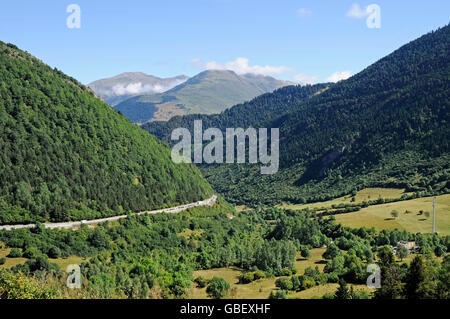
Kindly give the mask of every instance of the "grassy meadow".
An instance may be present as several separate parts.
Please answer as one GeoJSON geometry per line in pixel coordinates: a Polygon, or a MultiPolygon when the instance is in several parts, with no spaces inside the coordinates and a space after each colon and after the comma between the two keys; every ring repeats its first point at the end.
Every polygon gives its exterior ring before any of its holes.
{"type": "MultiPolygon", "coordinates": [[[[358,228],[359,227],[375,227],[379,230],[384,229],[403,229],[412,233],[432,233],[432,205],[433,197],[426,197],[396,202],[371,206],[364,208],[357,212],[335,215],[336,221],[345,226],[358,228]],[[396,218],[392,218],[391,213],[395,209],[400,215],[396,218]],[[423,214],[419,214],[420,211],[427,211],[431,213],[428,218],[423,214]]],[[[436,230],[442,235],[450,235],[450,193],[436,197],[436,230]]]]}

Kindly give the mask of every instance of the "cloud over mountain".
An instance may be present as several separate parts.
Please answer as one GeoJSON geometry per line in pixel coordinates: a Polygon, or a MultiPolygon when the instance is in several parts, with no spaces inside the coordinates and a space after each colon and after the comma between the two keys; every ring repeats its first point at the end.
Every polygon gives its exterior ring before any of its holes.
{"type": "Polygon", "coordinates": [[[200,59],[192,59],[191,64],[200,69],[205,70],[230,70],[235,72],[238,74],[244,74],[249,73],[267,76],[272,76],[281,74],[293,70],[287,66],[255,65],[250,65],[249,59],[241,57],[239,57],[232,61],[223,63],[219,63],[215,61],[205,62],[200,59]]]}

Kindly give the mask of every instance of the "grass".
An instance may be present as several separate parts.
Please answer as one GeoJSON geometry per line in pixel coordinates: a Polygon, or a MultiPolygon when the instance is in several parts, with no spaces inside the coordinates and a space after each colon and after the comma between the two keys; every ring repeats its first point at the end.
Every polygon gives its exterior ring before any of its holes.
{"type": "Polygon", "coordinates": [[[309,267],[314,268],[317,266],[321,272],[322,272],[326,264],[325,260],[322,259],[322,254],[325,252],[326,248],[314,248],[316,249],[311,249],[311,257],[307,259],[305,259],[298,254],[296,260],[294,264],[294,266],[297,271],[297,275],[301,275],[304,273],[305,269],[309,267]]]}
{"type": "Polygon", "coordinates": [[[3,268],[10,268],[20,264],[24,264],[27,260],[26,258],[11,258],[7,257],[9,254],[11,250],[10,248],[3,248],[4,246],[4,244],[0,242],[0,252],[0,259],[2,258],[6,258],[6,263],[2,265],[0,265],[0,269],[3,268]]]}
{"type": "MultiPolygon", "coordinates": [[[[25,258],[13,258],[7,257],[12,249],[10,248],[3,248],[4,244],[0,241],[0,254],[0,258],[6,258],[6,264],[0,265],[0,269],[5,268],[9,269],[10,268],[20,264],[23,264],[29,259],[25,258]]],[[[58,258],[56,259],[52,258],[48,258],[49,262],[57,264],[61,268],[64,272],[70,264],[76,264],[80,265],[84,261],[87,259],[77,256],[70,256],[66,258],[58,258]]]]}
{"type": "MultiPolygon", "coordinates": [[[[227,298],[236,299],[267,299],[272,291],[276,291],[275,282],[277,278],[266,278],[258,280],[248,284],[238,284],[238,278],[244,271],[241,269],[234,267],[230,267],[228,268],[222,268],[194,271],[194,278],[201,276],[207,279],[211,279],[214,277],[220,277],[226,280],[230,285],[231,289],[227,298]]],[[[322,271],[325,265],[325,261],[321,257],[326,248],[311,249],[311,256],[309,259],[305,259],[298,255],[296,260],[294,266],[297,271],[297,275],[302,275],[307,267],[317,267],[322,271]]],[[[188,297],[194,299],[207,299],[206,288],[202,288],[192,287],[188,297]]],[[[292,298],[309,298],[297,293],[292,293],[292,298]]],[[[311,290],[309,289],[302,292],[306,296],[305,292],[311,290]]],[[[291,298],[291,293],[288,297],[291,298]]],[[[317,292],[312,292],[313,294],[317,292]]]]}
{"type": "Polygon", "coordinates": [[[66,271],[67,267],[72,264],[76,264],[79,265],[83,262],[88,260],[87,259],[82,257],[76,256],[70,256],[66,258],[56,258],[58,259],[49,258],[49,262],[57,264],[61,269],[61,270],[66,271]]]}
{"type": "MultiPolygon", "coordinates": [[[[194,273],[194,277],[201,276],[207,279],[211,279],[214,277],[220,277],[226,280],[230,284],[231,288],[228,298],[237,299],[267,299],[271,291],[275,289],[275,278],[260,279],[249,284],[238,284],[238,277],[244,272],[238,268],[231,267],[229,268],[221,268],[197,271],[194,273]]],[[[207,299],[206,288],[199,288],[193,287],[191,295],[188,297],[195,299],[207,299]]]]}
{"type": "MultiPolygon", "coordinates": [[[[238,284],[238,277],[244,272],[244,270],[234,267],[194,271],[194,278],[201,276],[206,279],[211,279],[214,277],[220,277],[224,279],[229,283],[231,288],[227,298],[232,299],[267,299],[272,291],[276,291],[275,282],[277,278],[266,278],[255,281],[249,284],[238,284]]],[[[321,258],[326,249],[324,248],[311,249],[311,258],[305,259],[298,255],[296,260],[294,266],[297,271],[297,275],[302,275],[307,267],[317,268],[322,272],[327,262],[321,258]]],[[[287,294],[289,299],[316,299],[320,298],[327,293],[335,293],[338,283],[328,283],[326,284],[313,287],[309,289],[297,292],[291,291],[287,294]]],[[[195,283],[187,297],[193,299],[208,299],[206,288],[196,288],[195,283]]],[[[356,291],[363,290],[370,292],[374,291],[363,284],[348,284],[349,289],[351,285],[356,291]]],[[[409,255],[402,262],[410,263],[416,255],[409,255]]],[[[396,262],[401,263],[400,258],[396,258],[396,262]]],[[[437,258],[438,262],[442,262],[442,258],[437,258]]]]}
{"type": "MultiPolygon", "coordinates": [[[[362,227],[371,227],[373,226],[379,230],[386,229],[398,229],[405,230],[412,233],[432,233],[432,206],[433,197],[420,198],[385,204],[371,206],[364,208],[357,212],[335,215],[336,221],[345,226],[357,228],[362,227]],[[418,215],[420,210],[427,211],[431,213],[430,217],[426,218],[425,215],[418,215]],[[394,219],[391,215],[392,210],[397,210],[400,216],[394,219]],[[404,214],[407,209],[409,214],[404,214]]],[[[436,230],[442,235],[450,235],[450,193],[436,197],[436,230]]]]}
{"type": "Polygon", "coordinates": [[[346,204],[356,204],[361,203],[368,200],[375,200],[379,198],[390,199],[396,199],[401,197],[404,193],[404,189],[386,188],[367,188],[358,192],[355,196],[355,199],[352,203],[352,195],[348,195],[337,198],[332,200],[321,202],[306,204],[291,204],[285,203],[277,206],[286,209],[299,210],[308,208],[311,209],[319,209],[323,210],[332,208],[333,205],[346,204]]]}
{"type": "MultiPolygon", "coordinates": [[[[288,298],[293,299],[320,299],[323,295],[327,293],[334,294],[339,286],[339,284],[335,283],[326,283],[328,284],[316,286],[309,289],[298,292],[291,292],[288,294],[288,298]]],[[[369,288],[365,285],[352,284],[348,284],[348,288],[353,287],[355,291],[364,290],[369,292],[373,292],[374,290],[369,288]]]]}

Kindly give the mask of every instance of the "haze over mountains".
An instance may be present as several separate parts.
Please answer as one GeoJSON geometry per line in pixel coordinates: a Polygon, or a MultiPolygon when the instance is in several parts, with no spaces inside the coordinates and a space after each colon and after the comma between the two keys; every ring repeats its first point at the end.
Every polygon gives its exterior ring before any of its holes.
{"type": "MultiPolygon", "coordinates": [[[[133,97],[128,96],[115,96],[104,99],[111,102],[123,101],[117,104],[111,104],[125,116],[135,123],[145,123],[151,121],[158,121],[167,120],[176,115],[195,114],[193,113],[208,114],[218,113],[233,105],[249,100],[257,96],[293,83],[278,80],[272,77],[250,74],[239,75],[232,71],[214,70],[208,70],[197,75],[163,93],[150,92],[139,94],[133,97]]],[[[120,91],[124,90],[116,90],[118,81],[114,80],[105,86],[104,82],[90,86],[99,94],[103,92],[120,91]]],[[[176,77],[175,80],[181,80],[185,77],[176,77]]],[[[129,85],[131,89],[136,85],[129,85]]]]}
{"type": "Polygon", "coordinates": [[[189,77],[184,75],[168,78],[160,78],[140,72],[126,72],[113,77],[99,80],[93,82],[87,85],[97,93],[105,102],[113,106],[131,97],[138,95],[162,93],[186,81],[189,77]]]}

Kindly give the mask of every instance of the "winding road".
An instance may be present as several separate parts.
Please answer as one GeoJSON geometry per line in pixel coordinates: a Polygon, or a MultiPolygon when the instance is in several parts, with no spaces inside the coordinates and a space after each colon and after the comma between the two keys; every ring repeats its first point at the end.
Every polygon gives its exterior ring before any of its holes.
{"type": "MultiPolygon", "coordinates": [[[[170,208],[148,211],[140,212],[132,214],[133,215],[155,214],[168,213],[178,213],[186,210],[193,207],[204,206],[210,206],[214,205],[217,199],[217,195],[213,195],[213,196],[205,200],[192,203],[170,208]]],[[[86,220],[70,222],[52,223],[44,223],[45,228],[53,229],[58,228],[72,228],[84,224],[88,225],[93,224],[103,223],[109,221],[115,221],[129,217],[126,215],[120,215],[116,216],[91,220],[86,220]]],[[[32,228],[36,226],[36,224],[27,224],[25,225],[4,225],[0,226],[0,230],[11,230],[27,228],[32,228]]]]}

